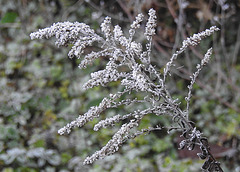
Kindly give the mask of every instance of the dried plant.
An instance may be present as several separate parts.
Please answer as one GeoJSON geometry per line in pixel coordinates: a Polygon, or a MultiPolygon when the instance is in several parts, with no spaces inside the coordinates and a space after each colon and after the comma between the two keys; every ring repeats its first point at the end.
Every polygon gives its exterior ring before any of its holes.
{"type": "Polygon", "coordinates": [[[118,151],[120,146],[129,139],[134,138],[141,134],[150,132],[154,130],[159,130],[163,128],[162,126],[150,127],[145,129],[137,130],[142,119],[149,114],[158,116],[162,115],[171,116],[174,126],[163,126],[169,130],[178,130],[182,132],[183,139],[180,144],[180,149],[186,147],[190,150],[194,149],[195,145],[200,146],[201,152],[197,155],[202,159],[206,159],[202,167],[202,171],[223,171],[219,164],[212,155],[209,148],[208,141],[189,119],[190,100],[192,95],[192,89],[197,77],[204,66],[209,62],[212,52],[212,48],[208,49],[204,57],[196,67],[196,72],[192,75],[190,83],[188,87],[188,93],[185,98],[187,105],[185,109],[180,108],[180,102],[172,97],[167,87],[167,77],[170,76],[171,68],[178,56],[186,50],[190,46],[197,46],[203,38],[207,37],[219,30],[216,26],[189,37],[182,42],[182,47],[174,53],[169,61],[165,66],[162,75],[151,63],[151,55],[152,38],[155,33],[156,19],[156,13],[154,9],[149,9],[149,17],[145,29],[145,34],[147,41],[145,47],[140,43],[134,42],[134,36],[144,18],[143,14],[139,14],[131,25],[129,32],[128,37],[125,36],[120,26],[111,26],[111,17],[106,17],[101,25],[102,37],[98,34],[86,24],[77,22],[73,23],[67,22],[53,24],[51,27],[40,30],[30,34],[31,39],[47,39],[55,36],[57,40],[55,45],[60,46],[72,45],[68,55],[71,58],[75,57],[80,58],[84,53],[84,49],[96,42],[101,50],[92,52],[84,56],[78,68],[83,68],[92,63],[94,59],[105,56],[108,60],[105,69],[91,73],[91,79],[83,85],[84,89],[88,89],[99,85],[106,86],[109,82],[120,81],[121,87],[119,92],[110,94],[102,100],[98,106],[94,106],[58,131],[59,135],[69,134],[74,127],[81,127],[95,118],[98,118],[103,111],[110,108],[116,108],[122,105],[128,105],[140,103],[148,103],[148,108],[141,110],[136,110],[131,113],[123,115],[118,114],[100,121],[94,126],[94,130],[97,131],[102,128],[112,127],[117,123],[124,121],[129,121],[124,123],[103,148],[85,159],[84,164],[90,164],[99,159],[101,159],[118,151]],[[146,96],[142,99],[135,98],[132,92],[140,92],[146,96]],[[123,95],[130,95],[130,98],[122,99],[123,95]],[[123,66],[129,70],[120,71],[123,66]]]}

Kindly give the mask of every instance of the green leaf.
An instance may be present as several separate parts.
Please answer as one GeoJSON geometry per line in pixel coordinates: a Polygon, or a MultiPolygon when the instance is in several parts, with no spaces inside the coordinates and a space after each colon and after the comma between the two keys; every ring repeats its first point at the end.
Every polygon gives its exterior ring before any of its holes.
{"type": "Polygon", "coordinates": [[[6,136],[6,132],[5,127],[1,126],[0,127],[0,139],[4,139],[6,136]]]}
{"type": "Polygon", "coordinates": [[[14,12],[7,12],[3,17],[0,23],[14,23],[16,19],[18,16],[18,14],[14,12]]]}
{"type": "Polygon", "coordinates": [[[36,147],[44,147],[45,145],[45,141],[43,140],[38,140],[33,144],[35,148],[36,147]]]}
{"type": "Polygon", "coordinates": [[[7,135],[9,139],[18,139],[19,137],[17,130],[15,128],[11,128],[11,127],[7,129],[7,135]]]}
{"type": "Polygon", "coordinates": [[[26,167],[20,167],[15,170],[17,172],[37,172],[37,170],[32,168],[26,167]]]}
{"type": "Polygon", "coordinates": [[[90,101],[89,102],[87,105],[87,107],[88,109],[93,106],[96,106],[100,104],[103,98],[96,98],[98,99],[94,99],[90,101]]]}
{"type": "Polygon", "coordinates": [[[51,72],[51,76],[55,79],[59,79],[62,73],[62,66],[51,66],[51,70],[50,68],[51,72]]]}
{"type": "Polygon", "coordinates": [[[13,168],[5,168],[4,167],[3,172],[13,172],[14,171],[13,168]]]}
{"type": "Polygon", "coordinates": [[[62,163],[66,163],[73,157],[68,153],[62,153],[61,156],[62,163]]]}
{"type": "Polygon", "coordinates": [[[172,160],[168,155],[165,159],[164,157],[163,167],[167,167],[171,164],[172,160]]]}
{"type": "Polygon", "coordinates": [[[163,140],[159,139],[155,141],[152,149],[157,152],[159,153],[164,151],[172,146],[170,141],[169,140],[168,138],[167,140],[168,136],[167,138],[163,140]]]}

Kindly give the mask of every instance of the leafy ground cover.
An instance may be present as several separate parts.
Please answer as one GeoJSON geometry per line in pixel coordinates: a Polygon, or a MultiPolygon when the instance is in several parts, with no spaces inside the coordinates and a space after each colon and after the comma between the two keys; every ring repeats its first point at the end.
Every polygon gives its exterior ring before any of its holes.
{"type": "MultiPolygon", "coordinates": [[[[138,137],[128,143],[116,154],[88,166],[83,166],[82,162],[89,152],[94,152],[103,146],[98,143],[106,143],[115,131],[104,129],[97,132],[85,132],[91,129],[95,121],[67,136],[58,136],[57,130],[76,117],[84,112],[91,106],[99,103],[109,89],[98,87],[85,92],[81,87],[83,82],[89,78],[89,73],[102,68],[103,59],[95,61],[93,66],[84,70],[78,70],[78,60],[71,60],[67,58],[67,48],[56,48],[50,41],[30,41],[29,33],[48,26],[55,22],[68,20],[72,22],[77,21],[87,23],[97,30],[106,15],[112,17],[114,23],[117,23],[123,27],[128,25],[139,12],[146,14],[149,9],[153,7],[157,12],[158,18],[157,34],[154,38],[153,62],[160,68],[165,65],[174,50],[179,47],[183,39],[192,34],[205,29],[212,25],[217,25],[222,30],[215,37],[202,42],[200,48],[191,47],[191,51],[186,52],[176,63],[177,69],[173,75],[183,78],[175,77],[170,81],[171,92],[183,100],[187,92],[184,88],[189,84],[189,75],[194,70],[191,66],[198,63],[209,46],[213,46],[214,56],[208,67],[203,70],[194,88],[194,95],[191,105],[191,118],[210,140],[214,154],[221,163],[225,171],[238,171],[239,167],[240,101],[239,73],[240,69],[239,58],[240,38],[239,11],[240,1],[178,1],[174,0],[158,1],[153,0],[147,1],[77,1],[73,0],[31,1],[6,1],[0,0],[0,118],[0,171],[9,171],[109,171],[198,171],[203,163],[193,153],[185,150],[179,151],[176,144],[180,142],[176,133],[168,135],[166,131],[160,131],[138,137]]],[[[148,117],[141,124],[144,129],[151,123],[159,124],[170,123],[167,119],[160,117],[156,118],[148,117]]],[[[126,113],[129,109],[106,110],[104,117],[117,113],[126,113]]],[[[144,41],[139,32],[139,41],[144,41]]]]}

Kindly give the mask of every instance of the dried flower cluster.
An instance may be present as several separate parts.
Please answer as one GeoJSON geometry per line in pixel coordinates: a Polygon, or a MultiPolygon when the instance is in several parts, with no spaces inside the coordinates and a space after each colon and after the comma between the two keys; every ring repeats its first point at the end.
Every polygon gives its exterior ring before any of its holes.
{"type": "Polygon", "coordinates": [[[91,79],[85,83],[83,87],[87,89],[100,85],[104,86],[110,82],[116,81],[120,80],[123,90],[105,97],[99,105],[91,107],[87,112],[65,126],[58,131],[61,135],[66,133],[70,133],[73,127],[81,127],[90,121],[100,116],[102,112],[109,108],[115,108],[122,105],[128,105],[138,103],[148,103],[149,107],[142,110],[137,110],[131,113],[123,115],[119,114],[100,121],[94,127],[95,132],[102,128],[111,127],[115,124],[124,120],[129,122],[124,123],[103,148],[85,159],[84,163],[89,164],[99,159],[101,159],[119,150],[119,148],[126,140],[151,131],[161,129],[161,127],[150,127],[142,130],[138,130],[139,123],[146,115],[153,114],[158,116],[163,115],[171,116],[177,127],[170,127],[170,130],[175,129],[182,131],[182,135],[184,139],[180,144],[180,148],[186,147],[190,150],[194,149],[194,145],[200,145],[202,152],[198,154],[200,158],[206,160],[202,168],[205,171],[222,171],[219,164],[210,153],[207,139],[203,137],[199,130],[195,128],[193,122],[189,121],[189,107],[193,86],[197,77],[205,64],[208,63],[212,53],[212,47],[208,50],[200,64],[197,65],[196,71],[191,78],[190,84],[188,87],[188,94],[186,97],[187,105],[186,109],[181,109],[178,100],[172,98],[166,86],[166,79],[176,58],[190,46],[197,46],[202,39],[211,35],[220,29],[214,26],[190,37],[183,41],[182,47],[177,51],[173,55],[169,62],[165,65],[163,76],[161,76],[157,69],[151,64],[150,57],[152,41],[152,37],[155,33],[156,19],[156,11],[150,8],[149,13],[149,18],[146,24],[145,31],[147,42],[144,49],[142,44],[132,40],[143,19],[143,14],[139,14],[134,22],[131,24],[128,37],[124,36],[123,32],[120,26],[111,26],[111,17],[106,17],[101,25],[101,29],[103,36],[98,35],[87,24],[75,22],[75,23],[66,22],[54,24],[50,27],[35,32],[30,35],[32,39],[36,39],[49,38],[55,36],[57,40],[55,45],[62,46],[73,45],[68,55],[70,58],[74,57],[81,58],[85,48],[97,42],[101,50],[91,52],[84,57],[79,65],[80,68],[84,68],[91,63],[95,59],[103,56],[109,59],[105,69],[91,73],[91,79]],[[122,96],[127,94],[130,95],[133,91],[146,93],[146,95],[143,99],[131,98],[121,100],[122,96]],[[123,71],[119,70],[122,66],[129,70],[123,71]]]}

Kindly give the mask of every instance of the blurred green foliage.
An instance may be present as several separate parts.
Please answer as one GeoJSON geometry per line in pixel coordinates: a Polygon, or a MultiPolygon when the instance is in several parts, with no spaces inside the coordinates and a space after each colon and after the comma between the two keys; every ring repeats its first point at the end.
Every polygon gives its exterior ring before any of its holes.
{"type": "Polygon", "coordinates": [[[0,21],[0,23],[11,23],[15,22],[15,21],[18,16],[19,15],[15,12],[9,12],[5,13],[5,14],[0,21]]]}
{"type": "MultiPolygon", "coordinates": [[[[103,129],[98,132],[92,131],[92,127],[98,120],[94,120],[80,130],[76,130],[68,136],[59,136],[56,130],[86,111],[89,107],[97,105],[108,92],[114,92],[118,82],[114,82],[105,88],[99,87],[86,91],[82,90],[81,86],[89,77],[88,73],[100,69],[104,59],[96,60],[92,66],[81,71],[77,67],[80,59],[67,59],[68,48],[58,48],[50,41],[30,41],[29,34],[37,29],[49,26],[55,22],[67,20],[87,23],[99,32],[99,24],[105,16],[111,14],[114,22],[126,27],[128,22],[124,21],[127,17],[118,3],[111,1],[91,1],[98,7],[103,3],[102,8],[96,8],[90,3],[84,1],[68,0],[28,1],[0,0],[0,170],[4,172],[71,171],[82,171],[99,172],[103,171],[126,172],[134,171],[138,172],[165,171],[178,172],[199,171],[203,161],[192,159],[178,159],[177,141],[173,138],[179,137],[173,134],[168,135],[166,131],[154,132],[147,135],[141,135],[128,143],[116,154],[99,161],[91,166],[82,166],[83,159],[89,154],[97,150],[110,139],[117,128],[103,129]],[[117,13],[124,17],[121,21],[116,18],[117,13]]],[[[215,60],[204,70],[200,80],[205,84],[217,90],[213,93],[197,85],[193,86],[195,91],[192,101],[192,119],[202,131],[213,143],[220,142],[219,137],[226,137],[225,141],[231,140],[233,136],[239,139],[240,131],[239,127],[240,121],[239,111],[226,105],[227,101],[234,107],[240,107],[240,93],[234,95],[234,88],[240,86],[228,84],[220,77],[221,88],[216,88],[217,78],[221,72],[210,70],[218,67],[224,70],[229,69],[228,63],[223,63],[226,57],[222,55],[217,43],[214,48],[216,56],[215,60]],[[217,93],[217,97],[212,96],[217,93]]],[[[176,28],[174,20],[170,15],[167,5],[155,4],[153,0],[149,3],[163,13],[159,17],[159,31],[162,35],[163,43],[169,42],[169,46],[176,37],[173,33],[176,28]]],[[[192,24],[193,33],[203,27],[210,25],[210,21],[204,18],[203,8],[197,9],[192,2],[186,9],[187,13],[192,12],[197,15],[187,15],[188,24],[192,24]],[[202,13],[203,18],[193,18],[202,13]]],[[[231,2],[235,6],[237,13],[232,15],[226,34],[228,35],[226,50],[234,50],[235,40],[234,31],[236,30],[239,13],[239,5],[231,2]]],[[[170,83],[171,90],[184,106],[185,89],[188,84],[186,80],[174,78],[170,83]]],[[[139,129],[158,124],[170,126],[172,121],[164,116],[159,117],[149,114],[142,122],[139,129]]],[[[239,52],[237,58],[231,67],[231,79],[239,84],[239,52]]],[[[137,106],[105,111],[102,118],[118,113],[123,114],[140,107],[137,106]]],[[[141,7],[143,12],[148,11],[146,4],[142,2],[131,9],[135,15],[141,7]]],[[[231,171],[239,165],[229,165],[227,160],[221,160],[225,171],[231,171]]],[[[212,43],[210,38],[200,46],[205,50],[212,43]]],[[[190,63],[184,57],[177,62],[185,67],[190,63]]],[[[221,13],[215,13],[215,9],[220,7],[216,5],[210,10],[217,18],[221,13]]],[[[155,51],[153,57],[155,64],[158,58],[159,52],[155,51]]],[[[160,67],[165,64],[166,58],[162,57],[160,67]]],[[[172,47],[165,46],[166,51],[172,52],[172,47]]],[[[198,60],[191,59],[193,64],[197,64],[198,60]]],[[[133,93],[138,97],[143,96],[133,93]]],[[[181,76],[181,72],[175,72],[181,76]]]]}

